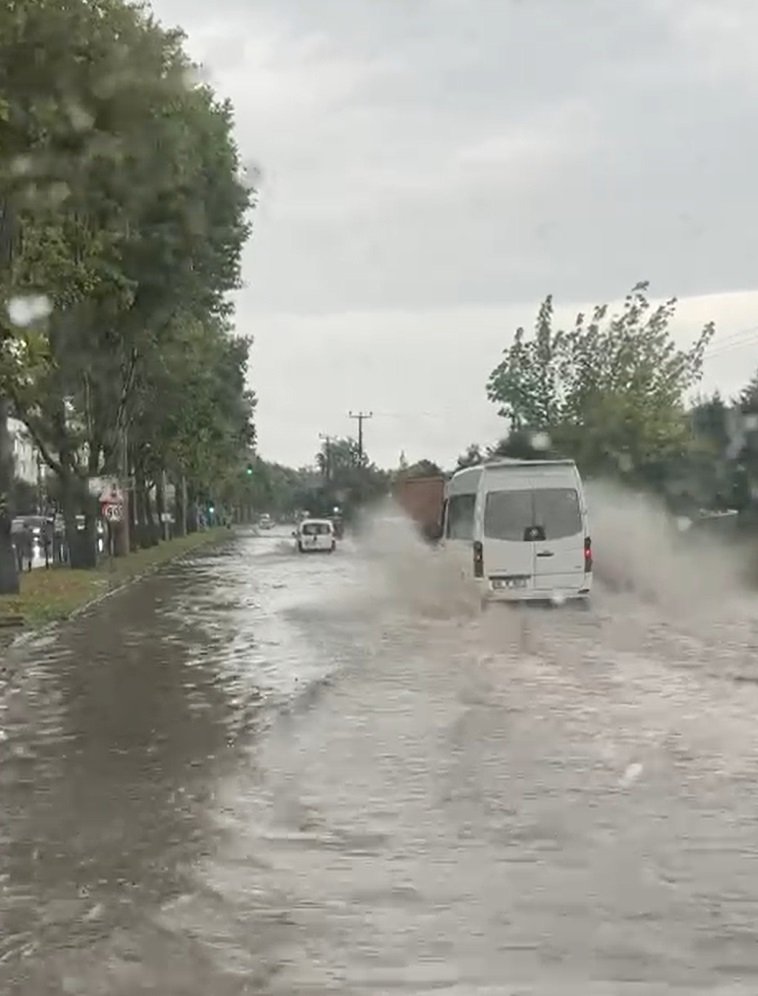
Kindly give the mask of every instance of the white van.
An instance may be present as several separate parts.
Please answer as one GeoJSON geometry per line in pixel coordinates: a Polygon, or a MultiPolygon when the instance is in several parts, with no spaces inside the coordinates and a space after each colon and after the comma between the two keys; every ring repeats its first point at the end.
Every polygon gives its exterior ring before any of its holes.
{"type": "Polygon", "coordinates": [[[327,519],[309,519],[302,520],[294,534],[298,549],[300,553],[313,552],[333,552],[336,548],[336,539],[332,522],[327,519]]]}
{"type": "Polygon", "coordinates": [[[576,464],[569,460],[528,461],[512,459],[501,459],[456,472],[447,483],[444,513],[444,543],[454,545],[467,544],[471,551],[470,572],[480,585],[484,600],[538,600],[560,602],[570,599],[586,599],[590,593],[592,581],[592,549],[584,491],[576,464]]]}

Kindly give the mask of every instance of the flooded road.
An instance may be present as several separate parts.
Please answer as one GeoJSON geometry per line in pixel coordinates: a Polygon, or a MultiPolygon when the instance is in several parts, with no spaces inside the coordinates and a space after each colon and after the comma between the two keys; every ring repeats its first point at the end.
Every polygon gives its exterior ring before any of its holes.
{"type": "Polygon", "coordinates": [[[334,557],[296,557],[283,535],[239,535],[218,550],[201,553],[124,592],[68,626],[6,654],[0,690],[0,993],[224,996],[228,994],[419,993],[597,996],[682,993],[745,994],[758,992],[758,618],[749,598],[729,595],[728,612],[712,598],[683,604],[599,591],[592,611],[479,611],[438,557],[407,542],[342,548],[334,557]]]}

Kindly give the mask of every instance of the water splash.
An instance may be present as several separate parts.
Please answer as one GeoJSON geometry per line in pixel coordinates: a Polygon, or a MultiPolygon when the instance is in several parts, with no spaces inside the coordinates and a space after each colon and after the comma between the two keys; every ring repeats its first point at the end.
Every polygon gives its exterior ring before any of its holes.
{"type": "Polygon", "coordinates": [[[691,519],[672,517],[662,504],[651,497],[605,482],[588,482],[587,489],[596,578],[614,591],[634,592],[645,601],[657,604],[667,611],[688,614],[704,612],[709,614],[730,603],[730,597],[744,592],[745,555],[722,539],[703,535],[693,528],[691,519]]]}
{"type": "Polygon", "coordinates": [[[480,613],[480,600],[477,588],[466,575],[468,551],[459,547],[432,547],[421,538],[414,524],[393,503],[386,503],[362,519],[356,541],[358,549],[372,567],[370,583],[371,598],[381,598],[387,605],[402,606],[412,613],[432,618],[469,617],[480,613]]]}

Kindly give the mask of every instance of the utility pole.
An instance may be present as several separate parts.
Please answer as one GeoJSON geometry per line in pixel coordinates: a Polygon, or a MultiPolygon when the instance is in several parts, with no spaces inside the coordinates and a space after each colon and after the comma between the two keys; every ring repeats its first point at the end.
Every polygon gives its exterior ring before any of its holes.
{"type": "Polygon", "coordinates": [[[319,433],[319,439],[323,440],[325,444],[325,463],[324,472],[326,480],[329,481],[332,475],[332,450],[331,448],[334,437],[325,434],[319,433]]]}
{"type": "Polygon", "coordinates": [[[373,417],[373,412],[364,412],[360,411],[356,413],[349,411],[349,417],[358,422],[358,438],[359,462],[362,466],[364,453],[363,428],[363,422],[373,417]]]}

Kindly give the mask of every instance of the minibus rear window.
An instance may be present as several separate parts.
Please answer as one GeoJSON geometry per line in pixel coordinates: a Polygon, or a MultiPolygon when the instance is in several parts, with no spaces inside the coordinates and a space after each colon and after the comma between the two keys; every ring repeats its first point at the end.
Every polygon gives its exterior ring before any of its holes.
{"type": "Polygon", "coordinates": [[[486,538],[519,542],[524,541],[526,532],[534,523],[534,509],[533,492],[529,490],[490,491],[486,497],[484,521],[484,533],[486,538]]]}
{"type": "Polygon", "coordinates": [[[540,527],[540,538],[550,541],[582,534],[582,521],[578,494],[575,488],[539,488],[524,490],[494,491],[487,494],[485,503],[484,534],[486,538],[517,542],[530,541],[535,527],[540,527]]]}
{"type": "Polygon", "coordinates": [[[535,524],[543,527],[546,540],[555,540],[583,534],[581,514],[577,491],[572,488],[535,489],[534,496],[535,524]]]}

